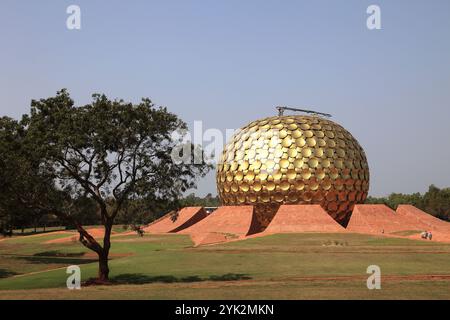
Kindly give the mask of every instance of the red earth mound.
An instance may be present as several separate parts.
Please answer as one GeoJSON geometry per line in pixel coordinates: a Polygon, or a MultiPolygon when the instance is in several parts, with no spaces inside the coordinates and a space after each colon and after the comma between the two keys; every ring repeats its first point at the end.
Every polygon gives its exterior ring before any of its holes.
{"type": "MultiPolygon", "coordinates": [[[[431,231],[433,235],[433,240],[437,241],[441,241],[450,242],[450,223],[442,220],[431,215],[411,205],[399,205],[396,212],[400,216],[412,222],[416,226],[415,230],[426,231],[431,231]]],[[[420,234],[419,234],[409,236],[409,238],[416,239],[421,239],[420,234]]]]}
{"type": "Polygon", "coordinates": [[[339,224],[319,205],[282,205],[277,212],[269,225],[263,233],[291,233],[314,232],[342,232],[346,230],[339,224]]]}
{"type": "Polygon", "coordinates": [[[177,233],[185,234],[189,234],[196,245],[214,243],[227,241],[241,239],[248,235],[251,231],[253,216],[253,206],[224,206],[219,208],[206,218],[193,225],[190,227],[180,231],[177,233]]]}
{"type": "Polygon", "coordinates": [[[206,211],[201,207],[185,207],[178,212],[178,214],[175,212],[171,212],[147,226],[143,231],[150,233],[162,233],[177,232],[189,227],[204,219],[207,215],[206,211]]]}
{"type": "Polygon", "coordinates": [[[431,215],[411,205],[399,205],[396,211],[399,216],[403,217],[410,220],[417,226],[424,230],[437,230],[441,229],[450,230],[450,223],[442,220],[431,215]]]}
{"type": "Polygon", "coordinates": [[[352,215],[346,229],[352,232],[374,234],[381,234],[386,233],[386,234],[403,231],[417,230],[417,227],[414,222],[404,216],[400,215],[385,205],[379,204],[372,205],[365,204],[361,205],[355,205],[352,215]]]}

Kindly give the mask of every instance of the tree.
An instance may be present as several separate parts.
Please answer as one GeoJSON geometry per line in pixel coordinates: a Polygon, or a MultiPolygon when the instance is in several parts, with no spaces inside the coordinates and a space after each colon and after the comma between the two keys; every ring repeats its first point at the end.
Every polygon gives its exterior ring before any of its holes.
{"type": "Polygon", "coordinates": [[[424,206],[424,210],[435,216],[436,216],[442,219],[450,220],[450,188],[439,189],[435,185],[431,185],[427,193],[423,197],[424,206]]]}
{"type": "MultiPolygon", "coordinates": [[[[72,223],[80,234],[79,240],[83,245],[97,253],[99,260],[98,281],[103,282],[109,279],[108,257],[111,246],[111,233],[114,222],[118,214],[129,201],[140,199],[148,203],[175,202],[186,190],[195,186],[196,178],[203,176],[209,171],[210,166],[206,164],[174,163],[171,158],[172,151],[179,142],[172,139],[172,133],[178,130],[186,130],[186,124],[176,116],[162,107],[157,107],[148,99],[144,99],[138,104],[126,103],[121,100],[110,100],[104,95],[94,94],[92,103],[81,107],[75,107],[73,101],[66,90],[60,90],[55,97],[31,101],[31,116],[24,116],[21,122],[24,133],[24,140],[20,144],[25,151],[20,154],[27,162],[37,162],[37,181],[32,181],[44,195],[44,199],[26,198],[22,200],[28,207],[38,209],[45,213],[52,213],[72,223]],[[82,226],[76,216],[76,199],[90,198],[96,205],[96,213],[105,229],[102,245],[96,241],[82,226]]],[[[201,150],[191,145],[192,157],[201,150]]]]}
{"type": "MultiPolygon", "coordinates": [[[[2,229],[6,229],[11,235],[13,227],[19,227],[23,228],[28,225],[31,225],[33,220],[36,220],[41,210],[35,206],[34,207],[24,206],[23,198],[34,199],[44,199],[40,193],[43,189],[34,184],[38,179],[39,162],[29,156],[25,156],[23,145],[26,130],[21,123],[13,119],[6,117],[0,117],[0,214],[3,226],[2,229]]],[[[46,180],[38,180],[42,183],[46,180]]]]}
{"type": "Polygon", "coordinates": [[[205,197],[201,198],[196,196],[195,193],[192,193],[180,200],[181,204],[182,207],[191,206],[215,207],[217,207],[220,205],[220,201],[218,196],[213,197],[211,193],[208,193],[205,197]]]}

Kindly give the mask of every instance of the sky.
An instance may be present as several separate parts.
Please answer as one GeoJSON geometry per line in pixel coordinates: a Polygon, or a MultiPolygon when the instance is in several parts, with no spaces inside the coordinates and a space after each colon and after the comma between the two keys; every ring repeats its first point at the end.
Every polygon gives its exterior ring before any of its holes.
{"type": "MultiPolygon", "coordinates": [[[[368,158],[371,175],[370,195],[382,196],[395,192],[425,192],[430,184],[448,188],[450,183],[450,0],[414,1],[317,0],[303,1],[243,0],[211,1],[201,0],[157,1],[43,0],[37,1],[1,0],[0,7],[0,114],[16,118],[29,111],[31,100],[53,96],[60,88],[67,88],[78,105],[89,103],[93,93],[104,93],[111,97],[136,102],[145,97],[177,114],[192,128],[195,120],[203,121],[203,128],[237,129],[255,120],[276,114],[275,106],[282,105],[308,108],[333,114],[334,120],[350,131],[363,147],[368,158]],[[66,27],[67,7],[74,4],[81,8],[81,30],[70,30],[66,27]],[[369,30],[366,25],[368,5],[379,5],[381,12],[381,30],[369,30]]],[[[197,194],[217,193],[213,173],[198,182],[197,194]]]]}

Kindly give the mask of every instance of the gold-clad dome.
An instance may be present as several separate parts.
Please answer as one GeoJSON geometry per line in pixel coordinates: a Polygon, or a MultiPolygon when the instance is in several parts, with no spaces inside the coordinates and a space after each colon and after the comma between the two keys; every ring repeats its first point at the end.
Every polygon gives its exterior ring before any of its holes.
{"type": "Polygon", "coordinates": [[[218,166],[216,179],[219,195],[223,205],[255,205],[257,219],[261,227],[266,228],[280,204],[319,204],[339,223],[346,224],[355,204],[365,202],[369,188],[369,169],[364,151],[354,137],[341,126],[330,120],[316,116],[298,115],[276,116],[252,122],[238,131],[224,149],[221,160],[218,166]]]}

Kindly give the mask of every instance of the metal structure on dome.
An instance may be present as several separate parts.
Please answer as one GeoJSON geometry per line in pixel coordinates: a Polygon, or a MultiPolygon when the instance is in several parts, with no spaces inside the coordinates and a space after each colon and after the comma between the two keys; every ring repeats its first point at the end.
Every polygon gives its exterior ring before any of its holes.
{"type": "Polygon", "coordinates": [[[284,106],[277,106],[276,109],[278,110],[279,114],[277,115],[282,116],[284,115],[284,111],[287,110],[293,111],[300,112],[317,116],[321,116],[329,118],[333,117],[332,116],[331,114],[324,113],[310,110],[295,108],[284,106]]]}
{"type": "MultiPolygon", "coordinates": [[[[224,149],[221,161],[218,166],[216,180],[219,195],[223,205],[254,205],[257,221],[264,230],[281,204],[320,204],[335,220],[344,225],[347,223],[355,204],[365,202],[369,188],[369,166],[364,151],[358,142],[348,131],[338,124],[326,118],[331,115],[296,108],[294,111],[307,112],[311,115],[280,115],[259,120],[252,122],[238,131],[224,149]]],[[[276,107],[280,111],[295,109],[286,107],[276,107]]]]}

